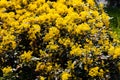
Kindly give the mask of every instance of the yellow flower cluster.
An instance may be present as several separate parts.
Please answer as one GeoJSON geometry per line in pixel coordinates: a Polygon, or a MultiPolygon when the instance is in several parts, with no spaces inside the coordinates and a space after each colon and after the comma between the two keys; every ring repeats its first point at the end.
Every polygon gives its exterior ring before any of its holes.
{"type": "Polygon", "coordinates": [[[7,76],[11,71],[12,73],[12,67],[8,66],[9,67],[4,67],[2,70],[4,74],[4,76],[7,76]]]}
{"type": "Polygon", "coordinates": [[[98,76],[104,77],[103,76],[104,72],[103,69],[99,69],[99,67],[93,67],[95,68],[91,68],[89,72],[89,75],[93,77],[98,76]]]}
{"type": "Polygon", "coordinates": [[[81,24],[77,26],[76,26],[75,30],[78,35],[81,31],[86,31],[90,30],[90,28],[88,24],[84,23],[82,24],[81,24]]]}
{"type": "Polygon", "coordinates": [[[31,61],[32,55],[31,57],[32,53],[31,51],[26,52],[25,50],[24,53],[20,55],[20,59],[24,62],[28,62],[31,61]]]}
{"type": "Polygon", "coordinates": [[[80,56],[82,52],[82,49],[81,51],[80,46],[72,46],[70,53],[71,55],[75,55],[80,56]]]}
{"type": "Polygon", "coordinates": [[[46,34],[44,38],[44,41],[47,41],[54,37],[58,37],[56,36],[59,35],[59,31],[56,27],[52,27],[50,28],[49,29],[49,33],[46,34]]]}
{"type": "MultiPolygon", "coordinates": [[[[85,76],[91,79],[98,77],[99,79],[103,79],[111,68],[109,68],[112,62],[120,58],[120,48],[119,44],[120,42],[117,38],[117,35],[110,30],[109,25],[109,16],[105,13],[103,9],[103,5],[96,6],[94,0],[59,0],[55,1],[49,0],[0,0],[0,58],[1,63],[0,66],[3,72],[3,77],[7,79],[4,75],[9,74],[9,72],[13,73],[9,79],[20,80],[33,80],[37,79],[42,80],[69,80],[69,79],[74,80],[84,79],[85,76]],[[20,65],[20,68],[16,67],[20,65]]],[[[115,65],[117,65],[117,61],[115,65]]]]}
{"type": "Polygon", "coordinates": [[[63,72],[61,77],[62,79],[63,80],[68,80],[69,76],[70,77],[72,76],[67,72],[63,72]]]}
{"type": "Polygon", "coordinates": [[[112,58],[116,58],[120,56],[120,47],[115,47],[111,46],[109,49],[109,54],[110,54],[114,57],[112,58]]]}

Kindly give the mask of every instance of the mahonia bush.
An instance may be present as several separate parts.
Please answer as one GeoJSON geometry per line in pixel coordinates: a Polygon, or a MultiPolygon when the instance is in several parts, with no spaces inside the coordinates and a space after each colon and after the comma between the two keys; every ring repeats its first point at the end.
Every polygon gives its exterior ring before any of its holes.
{"type": "Polygon", "coordinates": [[[119,63],[120,55],[120,48],[119,44],[120,42],[117,37],[116,33],[112,32],[112,31],[109,27],[109,21],[110,17],[105,13],[103,4],[97,5],[94,0],[59,0],[55,1],[35,0],[0,0],[0,73],[1,79],[6,80],[81,80],[91,80],[95,79],[100,80],[104,79],[107,80],[114,77],[114,75],[119,74],[120,61],[119,63]]]}

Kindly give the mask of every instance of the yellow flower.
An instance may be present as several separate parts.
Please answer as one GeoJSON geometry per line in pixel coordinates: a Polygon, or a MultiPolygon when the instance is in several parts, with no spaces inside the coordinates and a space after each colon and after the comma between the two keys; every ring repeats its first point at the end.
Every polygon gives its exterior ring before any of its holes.
{"type": "Polygon", "coordinates": [[[33,40],[36,39],[36,33],[40,32],[41,28],[39,25],[36,24],[32,25],[32,26],[28,32],[29,36],[30,34],[29,38],[33,40]]]}
{"type": "Polygon", "coordinates": [[[51,71],[53,67],[51,63],[49,62],[45,65],[47,65],[46,69],[47,67],[46,71],[48,72],[51,71]]]}
{"type": "Polygon", "coordinates": [[[56,23],[56,27],[57,25],[59,29],[60,27],[58,26],[65,25],[66,25],[66,23],[63,18],[59,17],[61,18],[57,18],[56,23]]]}
{"type": "Polygon", "coordinates": [[[88,0],[86,1],[90,4],[89,5],[93,7],[94,5],[95,7],[95,3],[94,0],[88,0]]]}
{"type": "Polygon", "coordinates": [[[89,7],[87,6],[85,6],[83,7],[85,11],[89,11],[89,7]]]}
{"type": "Polygon", "coordinates": [[[84,21],[88,18],[89,18],[90,14],[88,11],[82,11],[80,14],[81,19],[84,21]]]}
{"type": "Polygon", "coordinates": [[[37,7],[37,5],[35,4],[29,4],[28,7],[28,9],[32,11],[36,9],[37,7]]]}
{"type": "Polygon", "coordinates": [[[82,0],[68,0],[70,1],[66,1],[68,5],[77,6],[79,6],[82,2],[82,0]]]}
{"type": "Polygon", "coordinates": [[[47,45],[46,49],[47,48],[51,48],[49,49],[54,50],[58,49],[59,46],[54,44],[50,45],[47,45]]]}
{"type": "Polygon", "coordinates": [[[94,67],[90,69],[89,74],[90,76],[95,77],[96,76],[103,77],[104,73],[103,69],[101,69],[98,67],[94,67]]]}
{"type": "Polygon", "coordinates": [[[80,56],[82,52],[82,48],[81,50],[80,46],[74,46],[76,45],[72,46],[70,53],[71,55],[75,55],[80,56]]]}
{"type": "Polygon", "coordinates": [[[8,75],[8,73],[12,72],[12,67],[8,66],[9,67],[5,67],[2,69],[4,76],[8,75]]]}
{"type": "Polygon", "coordinates": [[[46,52],[44,50],[40,49],[39,52],[41,56],[45,56],[46,54],[46,52]]]}
{"type": "Polygon", "coordinates": [[[108,50],[109,55],[113,55],[115,51],[115,47],[110,45],[110,48],[108,50]]]}
{"type": "Polygon", "coordinates": [[[44,38],[44,41],[47,41],[53,38],[54,37],[59,35],[59,31],[56,27],[53,27],[49,28],[49,33],[46,34],[44,38]]]}
{"type": "Polygon", "coordinates": [[[88,22],[89,23],[92,25],[95,24],[96,20],[97,19],[89,19],[88,22]]]}
{"type": "Polygon", "coordinates": [[[0,3],[0,7],[7,6],[9,3],[8,4],[7,0],[1,0],[0,3]]]}
{"type": "Polygon", "coordinates": [[[62,40],[64,41],[63,45],[65,46],[67,46],[73,43],[71,42],[70,38],[67,38],[62,40]]]}
{"type": "Polygon", "coordinates": [[[24,52],[21,56],[20,54],[20,59],[24,62],[29,62],[31,60],[32,56],[32,51],[27,51],[29,52],[24,51],[24,52]]]}
{"type": "Polygon", "coordinates": [[[61,44],[63,44],[66,48],[68,46],[72,46],[73,44],[73,42],[69,39],[71,38],[59,38],[58,42],[61,44]]]}
{"type": "Polygon", "coordinates": [[[63,3],[67,0],[58,0],[58,2],[63,3]]]}
{"type": "Polygon", "coordinates": [[[45,68],[45,64],[41,63],[43,62],[38,62],[36,67],[35,71],[43,70],[45,68]]]}
{"type": "Polygon", "coordinates": [[[36,3],[37,4],[39,5],[45,3],[45,0],[37,0],[36,3]]]}
{"type": "Polygon", "coordinates": [[[113,59],[114,58],[118,58],[116,57],[120,56],[120,47],[116,47],[114,51],[113,59]]]}
{"type": "Polygon", "coordinates": [[[87,72],[88,70],[88,68],[86,64],[84,67],[84,68],[87,72]]]}
{"type": "Polygon", "coordinates": [[[76,25],[75,31],[77,34],[81,34],[81,31],[86,31],[90,30],[90,28],[88,24],[87,23],[83,23],[81,24],[77,26],[76,25]]]}
{"type": "Polygon", "coordinates": [[[101,16],[102,16],[102,20],[107,28],[108,26],[109,28],[109,22],[110,24],[109,19],[110,19],[108,15],[104,12],[103,12],[101,16]]]}
{"type": "Polygon", "coordinates": [[[73,27],[69,25],[66,26],[66,27],[69,33],[70,32],[73,30],[73,27]]]}
{"type": "Polygon", "coordinates": [[[88,64],[92,64],[93,60],[89,58],[87,58],[87,62],[88,64]]]}
{"type": "Polygon", "coordinates": [[[22,3],[25,5],[27,5],[28,1],[26,0],[22,0],[22,3]]]}
{"type": "Polygon", "coordinates": [[[47,70],[48,72],[52,70],[52,66],[50,64],[47,68],[47,70]]]}
{"type": "Polygon", "coordinates": [[[39,80],[45,80],[45,77],[41,76],[40,75],[39,80]]]}
{"type": "Polygon", "coordinates": [[[99,72],[98,73],[99,67],[94,67],[89,70],[89,74],[87,74],[93,77],[97,76],[99,72]]]}
{"type": "Polygon", "coordinates": [[[15,49],[17,44],[16,43],[15,41],[11,41],[11,45],[13,49],[15,49]]]}
{"type": "Polygon", "coordinates": [[[97,27],[103,27],[103,22],[99,22],[94,25],[97,27]]]}
{"type": "Polygon", "coordinates": [[[98,76],[103,77],[104,77],[104,73],[103,69],[100,69],[98,76]]]}
{"type": "Polygon", "coordinates": [[[69,76],[70,78],[71,76],[72,75],[67,72],[62,72],[62,74],[61,79],[64,80],[68,80],[69,76]]]}
{"type": "MultiPolygon", "coordinates": [[[[39,14],[43,14],[45,12],[49,12],[50,10],[49,5],[46,3],[45,2],[42,6],[38,4],[39,8],[38,7],[36,13],[39,14]]],[[[42,0],[44,1],[46,0],[42,0]]],[[[40,3],[40,2],[39,1],[39,3],[40,3]]]]}
{"type": "Polygon", "coordinates": [[[67,63],[68,68],[73,69],[74,69],[74,64],[76,64],[71,62],[73,61],[69,61],[67,62],[68,64],[67,63]]]}
{"type": "Polygon", "coordinates": [[[92,11],[92,13],[94,17],[98,17],[99,16],[99,12],[97,11],[92,11]]]}
{"type": "MultiPolygon", "coordinates": [[[[20,13],[20,15],[27,11],[26,9],[19,9],[21,10],[16,10],[17,15],[19,15],[20,13]]],[[[16,15],[15,17],[17,17],[16,15]]]]}
{"type": "Polygon", "coordinates": [[[20,27],[25,29],[26,30],[30,28],[30,24],[28,23],[24,23],[20,25],[20,27]]]}
{"type": "Polygon", "coordinates": [[[55,8],[58,14],[59,13],[61,15],[62,15],[67,12],[67,6],[62,3],[58,2],[54,3],[53,4],[53,8],[55,8]]]}
{"type": "Polygon", "coordinates": [[[99,8],[103,10],[104,6],[104,4],[100,2],[99,7],[99,8]]]}

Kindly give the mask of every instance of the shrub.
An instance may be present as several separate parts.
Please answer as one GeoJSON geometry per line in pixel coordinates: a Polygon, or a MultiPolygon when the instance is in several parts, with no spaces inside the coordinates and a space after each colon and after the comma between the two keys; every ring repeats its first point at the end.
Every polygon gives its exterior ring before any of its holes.
{"type": "Polygon", "coordinates": [[[56,1],[34,0],[1,0],[0,3],[0,70],[0,75],[3,80],[36,80],[34,79],[43,80],[80,80],[78,79],[89,80],[97,79],[99,80],[104,79],[115,78],[119,71],[119,66],[120,50],[119,41],[116,34],[111,31],[109,27],[109,16],[104,12],[103,5],[96,6],[95,2],[92,0],[60,0],[56,1]]]}

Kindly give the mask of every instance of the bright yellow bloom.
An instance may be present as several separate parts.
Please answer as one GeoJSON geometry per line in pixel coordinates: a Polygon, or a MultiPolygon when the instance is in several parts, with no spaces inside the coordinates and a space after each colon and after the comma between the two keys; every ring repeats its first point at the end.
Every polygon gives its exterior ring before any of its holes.
{"type": "Polygon", "coordinates": [[[90,76],[95,77],[96,76],[103,77],[104,73],[103,69],[101,69],[98,67],[94,67],[90,69],[89,74],[90,76]]]}
{"type": "Polygon", "coordinates": [[[86,31],[90,30],[90,26],[86,23],[83,23],[81,24],[77,26],[76,26],[75,31],[78,35],[79,33],[80,35],[81,31],[86,31]]]}
{"type": "Polygon", "coordinates": [[[99,22],[94,25],[97,27],[103,27],[103,22],[99,22]]]}
{"type": "Polygon", "coordinates": [[[82,48],[81,50],[80,46],[74,46],[76,45],[72,46],[70,53],[71,55],[75,55],[80,56],[82,53],[82,48]]]}
{"type": "Polygon", "coordinates": [[[120,56],[120,47],[116,47],[114,53],[113,58],[118,58],[116,57],[120,56]]]}
{"type": "Polygon", "coordinates": [[[70,32],[73,30],[73,27],[69,25],[66,26],[66,27],[69,33],[70,32]]]}
{"type": "Polygon", "coordinates": [[[88,0],[86,1],[90,4],[89,5],[93,7],[94,5],[95,7],[95,3],[94,0],[88,0]]]}
{"type": "Polygon", "coordinates": [[[24,62],[29,62],[31,60],[32,56],[32,51],[27,51],[29,52],[24,51],[24,52],[21,56],[20,54],[20,59],[24,62]]]}
{"type": "Polygon", "coordinates": [[[120,56],[120,47],[109,46],[111,47],[108,49],[109,56],[110,54],[111,56],[112,54],[113,58],[118,58],[116,57],[120,56]]]}
{"type": "Polygon", "coordinates": [[[41,76],[40,76],[39,80],[45,80],[45,77],[41,76]]]}
{"type": "Polygon", "coordinates": [[[32,11],[36,9],[37,9],[37,5],[35,4],[29,4],[28,7],[28,9],[32,11]]]}
{"type": "Polygon", "coordinates": [[[34,23],[33,28],[35,33],[38,32],[40,32],[41,27],[39,25],[35,24],[34,23]]]}
{"type": "Polygon", "coordinates": [[[40,5],[41,4],[45,3],[45,0],[36,0],[36,4],[40,5]]]}
{"type": "Polygon", "coordinates": [[[90,13],[87,11],[82,11],[81,13],[80,11],[80,16],[83,21],[84,21],[88,18],[90,17],[90,13]]]}
{"type": "Polygon", "coordinates": [[[5,67],[2,69],[4,76],[8,75],[8,73],[12,72],[12,68],[9,66],[7,67],[5,67]]]}
{"type": "Polygon", "coordinates": [[[107,28],[108,26],[109,28],[109,22],[110,24],[109,19],[110,19],[108,15],[104,12],[103,12],[101,16],[102,16],[102,20],[107,28]]]}
{"type": "Polygon", "coordinates": [[[67,64],[68,68],[73,69],[74,69],[74,67],[75,63],[71,63],[73,62],[71,61],[66,62],[69,64],[67,64]]]}
{"type": "Polygon", "coordinates": [[[45,64],[41,63],[43,62],[38,62],[36,67],[35,71],[43,70],[45,68],[45,64]]]}
{"type": "Polygon", "coordinates": [[[58,0],[58,2],[63,3],[67,0],[58,0]]]}
{"type": "Polygon", "coordinates": [[[26,0],[22,0],[22,3],[25,5],[27,5],[28,1],[26,0]]]}
{"type": "Polygon", "coordinates": [[[1,0],[0,3],[0,7],[7,6],[9,3],[8,4],[7,0],[1,0]]]}
{"type": "Polygon", "coordinates": [[[52,70],[52,66],[48,66],[47,69],[48,72],[52,70]]]}
{"type": "MultiPolygon", "coordinates": [[[[43,14],[45,12],[49,12],[50,10],[50,8],[48,4],[46,3],[45,3],[41,6],[42,5],[38,5],[39,7],[37,9],[36,13],[39,14],[43,14]]],[[[46,0],[42,0],[44,1],[46,0]]],[[[39,3],[40,3],[40,2],[39,1],[39,3]]]]}
{"type": "Polygon", "coordinates": [[[59,31],[56,27],[53,27],[49,28],[49,33],[46,34],[44,38],[44,41],[47,41],[53,38],[54,37],[59,35],[59,31]]]}
{"type": "Polygon", "coordinates": [[[91,12],[94,17],[98,17],[99,16],[99,12],[97,11],[91,11],[91,12]]]}
{"type": "Polygon", "coordinates": [[[66,21],[61,17],[59,18],[57,18],[56,23],[56,27],[57,25],[59,29],[60,28],[62,28],[58,26],[64,25],[66,25],[66,21]]]}
{"type": "Polygon", "coordinates": [[[89,72],[89,75],[93,77],[97,76],[99,72],[98,73],[99,67],[93,67],[95,68],[91,68],[89,72]]]}
{"type": "Polygon", "coordinates": [[[90,10],[88,6],[85,6],[83,7],[85,11],[89,11],[90,10]]]}
{"type": "Polygon", "coordinates": [[[68,80],[69,76],[70,78],[71,76],[72,75],[67,72],[62,72],[62,74],[61,79],[64,80],[68,80]]]}
{"type": "Polygon", "coordinates": [[[62,3],[56,2],[57,3],[53,3],[53,8],[55,8],[58,14],[59,13],[61,15],[62,15],[67,12],[67,6],[62,3]]]}
{"type": "Polygon", "coordinates": [[[103,2],[102,4],[101,2],[99,5],[99,8],[103,10],[104,6],[103,2]]]}
{"type": "Polygon", "coordinates": [[[71,5],[75,7],[80,5],[82,2],[82,0],[68,0],[67,3],[69,5],[71,5]]]}
{"type": "Polygon", "coordinates": [[[41,27],[39,25],[35,24],[33,25],[32,26],[28,32],[29,36],[30,34],[29,38],[33,40],[36,39],[36,33],[39,33],[41,29],[41,27]]]}
{"type": "Polygon", "coordinates": [[[71,42],[70,38],[59,38],[58,42],[61,44],[63,44],[66,48],[68,46],[72,46],[73,44],[73,42],[71,42]]]}
{"type": "Polygon", "coordinates": [[[98,76],[103,77],[104,77],[104,73],[103,69],[100,69],[99,72],[98,76]]]}
{"type": "Polygon", "coordinates": [[[50,45],[47,45],[46,49],[47,48],[48,48],[52,50],[54,50],[58,49],[59,46],[54,44],[50,45]]]}
{"type": "Polygon", "coordinates": [[[88,22],[89,23],[92,25],[96,23],[96,19],[89,19],[88,22]]]}

